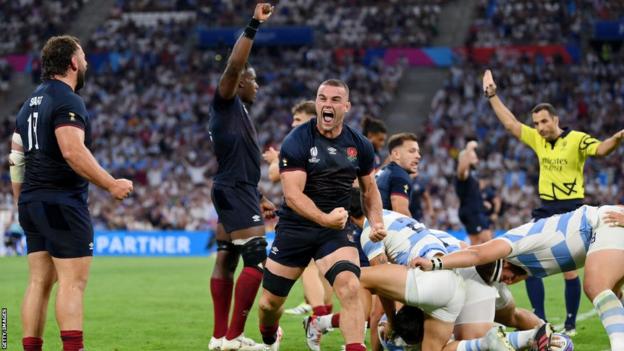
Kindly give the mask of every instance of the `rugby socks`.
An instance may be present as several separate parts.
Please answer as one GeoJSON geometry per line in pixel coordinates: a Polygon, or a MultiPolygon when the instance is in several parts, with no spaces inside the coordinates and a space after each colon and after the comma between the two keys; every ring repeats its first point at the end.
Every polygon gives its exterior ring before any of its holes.
{"type": "Polygon", "coordinates": [[[230,324],[226,335],[226,339],[231,340],[237,337],[243,333],[246,320],[249,312],[254,302],[258,290],[262,281],[262,272],[256,267],[244,267],[237,281],[235,290],[234,307],[230,324]]]}
{"type": "Polygon", "coordinates": [[[345,351],[366,351],[366,349],[365,345],[358,343],[352,343],[346,345],[345,351]]]}
{"type": "Polygon", "coordinates": [[[279,327],[279,323],[274,323],[276,324],[268,326],[260,324],[260,332],[262,336],[263,342],[267,345],[271,345],[275,343],[276,341],[277,331],[279,327]]]}
{"type": "Polygon", "coordinates": [[[43,339],[38,337],[24,337],[22,340],[23,350],[26,351],[42,351],[43,339]]]}
{"type": "Polygon", "coordinates": [[[545,316],[544,299],[545,299],[544,286],[543,282],[541,278],[529,277],[526,281],[526,288],[529,299],[533,308],[533,312],[541,319],[545,321],[547,320],[545,316]]]}
{"type": "Polygon", "coordinates": [[[84,351],[83,340],[83,332],[79,330],[66,330],[61,332],[61,337],[63,344],[63,351],[84,351]]]}
{"type": "Polygon", "coordinates": [[[460,341],[458,345],[456,350],[459,351],[477,351],[488,350],[485,346],[485,342],[484,338],[479,338],[481,339],[464,340],[460,341]]]}
{"type": "Polygon", "coordinates": [[[318,305],[320,306],[315,306],[312,308],[314,317],[315,316],[323,316],[328,314],[326,309],[325,306],[326,305],[318,305]]]}
{"type": "Polygon", "coordinates": [[[612,290],[605,290],[596,296],[593,301],[592,301],[600,317],[602,323],[607,332],[612,350],[624,350],[624,307],[612,290]]]}
{"type": "Polygon", "coordinates": [[[530,347],[532,341],[535,336],[537,329],[531,329],[533,330],[518,331],[506,333],[506,338],[515,349],[522,349],[530,347]]]}
{"type": "Polygon", "coordinates": [[[331,314],[333,310],[333,305],[331,304],[327,304],[326,306],[325,304],[326,314],[331,314]]]}
{"type": "Polygon", "coordinates": [[[339,327],[340,317],[340,313],[335,313],[337,314],[330,314],[318,317],[319,328],[323,331],[325,331],[331,328],[337,328],[339,327]]]}
{"type": "Polygon", "coordinates": [[[567,313],[565,323],[564,322],[565,329],[575,329],[576,323],[576,319],[579,308],[581,296],[581,284],[580,280],[577,276],[576,278],[569,280],[565,280],[565,293],[566,309],[567,313]]]}
{"type": "Polygon", "coordinates": [[[314,306],[313,309],[313,315],[316,316],[322,316],[326,315],[331,314],[332,309],[332,305],[321,305],[317,306],[314,306]]]}
{"type": "Polygon", "coordinates": [[[214,322],[213,337],[220,338],[226,335],[228,327],[229,315],[233,289],[233,281],[229,279],[212,278],[210,282],[210,286],[214,310],[214,322]]]}

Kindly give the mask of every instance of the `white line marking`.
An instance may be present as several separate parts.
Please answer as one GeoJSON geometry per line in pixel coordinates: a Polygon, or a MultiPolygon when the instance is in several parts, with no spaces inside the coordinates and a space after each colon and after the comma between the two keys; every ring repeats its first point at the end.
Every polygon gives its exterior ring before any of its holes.
{"type": "MultiPolygon", "coordinates": [[[[585,320],[590,318],[597,314],[596,313],[594,309],[593,309],[577,315],[577,319],[576,320],[577,322],[585,320]]],[[[564,325],[565,324],[556,324],[558,325],[554,325],[554,329],[557,331],[563,329],[564,325]]]]}

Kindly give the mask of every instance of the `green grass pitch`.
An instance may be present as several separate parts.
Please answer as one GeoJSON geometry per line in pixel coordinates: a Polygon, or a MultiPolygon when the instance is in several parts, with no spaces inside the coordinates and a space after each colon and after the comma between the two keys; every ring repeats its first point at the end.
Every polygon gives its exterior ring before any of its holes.
{"type": "MultiPolygon", "coordinates": [[[[194,258],[130,258],[96,257],[93,262],[85,299],[85,346],[88,351],[206,350],[212,330],[212,309],[209,291],[209,279],[214,261],[214,257],[194,258]]],[[[8,350],[21,350],[21,334],[20,307],[27,280],[27,263],[24,257],[14,258],[0,258],[0,307],[7,308],[8,330],[8,350]]],[[[573,339],[577,350],[605,350],[609,348],[608,339],[597,316],[588,314],[592,309],[591,303],[583,296],[580,312],[586,319],[578,322],[578,335],[573,339]]],[[[565,312],[563,296],[563,277],[557,276],[546,279],[547,299],[546,303],[548,316],[554,324],[562,323],[565,312]]],[[[284,315],[281,324],[285,333],[281,351],[306,350],[300,316],[284,315]]],[[[61,350],[59,331],[55,321],[53,300],[49,307],[44,340],[44,350],[61,350]]],[[[339,350],[342,340],[337,330],[323,337],[322,346],[324,350],[339,350]]],[[[246,335],[260,341],[255,305],[247,323],[246,335]]],[[[302,285],[296,284],[285,307],[295,306],[302,301],[302,285]]],[[[517,284],[512,290],[519,306],[528,307],[523,284],[517,284]]]]}

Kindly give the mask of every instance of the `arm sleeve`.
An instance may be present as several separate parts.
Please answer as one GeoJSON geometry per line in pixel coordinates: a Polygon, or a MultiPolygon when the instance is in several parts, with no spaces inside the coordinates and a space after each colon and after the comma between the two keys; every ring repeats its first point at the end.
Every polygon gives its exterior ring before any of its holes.
{"type": "Polygon", "coordinates": [[[364,176],[369,174],[373,171],[374,167],[375,155],[374,149],[372,145],[369,140],[363,137],[361,139],[362,141],[358,151],[359,154],[358,159],[358,164],[359,168],[357,174],[358,177],[364,176]]]}
{"type": "Polygon", "coordinates": [[[597,151],[598,146],[601,144],[601,141],[595,138],[590,135],[585,133],[581,133],[581,138],[579,144],[579,151],[581,155],[585,158],[589,156],[595,156],[597,151]]]}
{"type": "Polygon", "coordinates": [[[524,124],[521,124],[521,134],[520,139],[521,141],[532,149],[535,150],[540,136],[538,132],[534,129],[524,124]]]}
{"type": "Polygon", "coordinates": [[[395,175],[390,178],[390,191],[391,195],[396,195],[403,196],[409,198],[410,183],[408,178],[404,176],[395,175]]]}
{"type": "Polygon", "coordinates": [[[308,156],[306,152],[306,145],[302,141],[299,135],[293,131],[286,138],[280,149],[279,158],[279,165],[280,173],[283,172],[297,170],[306,171],[307,160],[308,156]]]}
{"type": "Polygon", "coordinates": [[[385,252],[384,245],[382,241],[376,242],[372,242],[369,237],[370,233],[370,227],[366,227],[363,231],[360,238],[360,242],[364,253],[369,260],[370,260],[381,254],[385,252]]]}
{"type": "Polygon", "coordinates": [[[76,97],[68,101],[58,106],[58,107],[53,114],[53,124],[55,129],[64,126],[73,126],[84,130],[88,119],[86,108],[83,101],[80,98],[76,97]]]}

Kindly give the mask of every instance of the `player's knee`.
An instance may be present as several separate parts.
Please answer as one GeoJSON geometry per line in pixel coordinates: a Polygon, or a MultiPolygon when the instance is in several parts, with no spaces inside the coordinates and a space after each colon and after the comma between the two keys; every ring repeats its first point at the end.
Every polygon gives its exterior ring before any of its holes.
{"type": "Polygon", "coordinates": [[[267,245],[266,240],[262,237],[254,237],[247,239],[238,241],[238,240],[233,241],[235,245],[239,246],[240,251],[245,267],[252,267],[256,268],[260,270],[267,257],[266,249],[267,245]]]}
{"type": "MultiPolygon", "coordinates": [[[[337,262],[325,273],[325,277],[329,283],[333,286],[336,279],[339,274],[343,272],[350,272],[355,275],[355,277],[359,279],[361,270],[359,266],[349,261],[345,260],[342,260],[337,262]]],[[[359,288],[359,283],[358,286],[359,288]]]]}
{"type": "Polygon", "coordinates": [[[587,297],[591,300],[592,300],[599,294],[603,291],[610,288],[606,287],[595,280],[587,277],[586,276],[583,282],[583,289],[587,297]]]}
{"type": "Polygon", "coordinates": [[[263,288],[275,295],[279,297],[284,297],[288,296],[289,292],[294,284],[295,280],[290,279],[276,275],[271,272],[265,268],[263,274],[263,288]]]}
{"type": "Polygon", "coordinates": [[[342,299],[348,298],[346,299],[352,298],[357,299],[360,286],[359,280],[360,272],[360,268],[351,262],[344,260],[346,261],[340,261],[335,264],[325,273],[325,278],[333,285],[336,295],[342,299]]]}
{"type": "Polygon", "coordinates": [[[261,297],[258,302],[258,306],[261,311],[266,312],[271,312],[276,311],[281,307],[281,303],[280,300],[270,295],[265,293],[261,297]]]}

